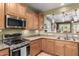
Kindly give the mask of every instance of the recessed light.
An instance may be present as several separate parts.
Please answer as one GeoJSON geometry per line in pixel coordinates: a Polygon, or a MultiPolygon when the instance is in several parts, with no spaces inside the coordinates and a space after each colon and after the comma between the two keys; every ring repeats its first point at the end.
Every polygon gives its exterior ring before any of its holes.
{"type": "Polygon", "coordinates": [[[63,3],[59,4],[62,6],[65,4],[63,3]]]}

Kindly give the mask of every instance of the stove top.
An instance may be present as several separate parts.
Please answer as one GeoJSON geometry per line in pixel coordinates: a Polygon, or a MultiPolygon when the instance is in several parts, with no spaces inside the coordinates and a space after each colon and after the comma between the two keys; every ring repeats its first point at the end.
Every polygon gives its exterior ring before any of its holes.
{"type": "Polygon", "coordinates": [[[20,34],[13,34],[9,35],[11,34],[8,34],[4,35],[3,43],[9,45],[11,50],[15,48],[20,47],[22,46],[30,43],[31,42],[27,39],[22,38],[20,34]]]}
{"type": "Polygon", "coordinates": [[[18,44],[24,42],[28,42],[29,40],[23,38],[19,39],[15,38],[17,39],[12,39],[14,38],[10,39],[5,39],[4,43],[10,46],[16,44],[18,44]]]}

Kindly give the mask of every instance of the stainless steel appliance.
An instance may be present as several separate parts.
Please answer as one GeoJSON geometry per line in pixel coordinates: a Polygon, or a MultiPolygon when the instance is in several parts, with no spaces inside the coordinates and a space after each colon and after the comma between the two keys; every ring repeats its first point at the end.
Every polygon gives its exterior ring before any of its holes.
{"type": "Polygon", "coordinates": [[[30,55],[30,44],[29,46],[30,41],[26,39],[22,38],[20,33],[17,33],[13,34],[7,34],[3,35],[3,43],[6,44],[10,46],[10,55],[13,56],[26,56],[30,55]]]}
{"type": "Polygon", "coordinates": [[[8,28],[25,28],[26,26],[26,20],[15,17],[10,15],[6,15],[5,18],[5,27],[8,28]]]}

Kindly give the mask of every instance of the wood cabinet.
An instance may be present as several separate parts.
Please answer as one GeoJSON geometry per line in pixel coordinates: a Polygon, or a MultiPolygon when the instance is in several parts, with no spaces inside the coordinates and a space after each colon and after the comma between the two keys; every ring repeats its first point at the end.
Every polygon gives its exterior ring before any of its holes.
{"type": "Polygon", "coordinates": [[[55,55],[65,56],[63,55],[65,55],[64,52],[65,47],[64,46],[64,42],[60,41],[55,41],[55,55]]]}
{"type": "Polygon", "coordinates": [[[37,14],[30,11],[27,13],[27,29],[38,29],[38,15],[37,14]]]}
{"type": "Polygon", "coordinates": [[[15,3],[6,3],[6,14],[9,14],[14,16],[18,16],[17,13],[18,12],[17,9],[17,4],[15,3]]]}
{"type": "Polygon", "coordinates": [[[47,39],[42,39],[42,51],[47,52],[47,39]]]}
{"type": "Polygon", "coordinates": [[[4,29],[5,28],[4,24],[5,26],[4,21],[5,23],[4,18],[4,3],[0,3],[0,29],[4,29]]]}
{"type": "Polygon", "coordinates": [[[25,6],[21,4],[17,4],[17,15],[22,18],[26,18],[26,12],[27,6],[25,6]]]}
{"type": "Polygon", "coordinates": [[[79,54],[79,50],[78,52],[79,48],[79,43],[72,42],[59,40],[47,39],[45,38],[41,38],[37,40],[31,42],[31,55],[36,55],[41,51],[54,55],[65,56],[78,56],[79,54]]]}
{"type": "Polygon", "coordinates": [[[47,39],[47,47],[46,45],[47,49],[47,52],[51,54],[54,54],[55,53],[54,49],[55,51],[54,47],[55,49],[54,44],[54,40],[50,39],[47,39]]]}
{"type": "Polygon", "coordinates": [[[0,56],[9,56],[9,48],[5,48],[7,49],[0,50],[0,56]]]}
{"type": "Polygon", "coordinates": [[[17,3],[6,3],[6,14],[8,14],[22,18],[26,18],[26,12],[27,6],[17,3]]]}
{"type": "Polygon", "coordinates": [[[50,39],[42,39],[42,51],[52,54],[54,54],[54,40],[50,39]]]}
{"type": "Polygon", "coordinates": [[[72,45],[72,42],[71,44],[66,44],[65,47],[65,56],[78,56],[78,44],[77,43],[73,43],[75,45],[72,45]]]}
{"type": "Polygon", "coordinates": [[[42,30],[43,29],[44,21],[44,17],[42,13],[39,13],[39,18],[38,16],[39,20],[39,30],[42,30]]]}
{"type": "Polygon", "coordinates": [[[27,29],[33,29],[33,17],[31,12],[28,12],[27,15],[27,29]]]}
{"type": "Polygon", "coordinates": [[[33,27],[34,29],[38,29],[38,16],[35,12],[34,15],[34,22],[33,27]]]}
{"type": "Polygon", "coordinates": [[[41,50],[41,40],[39,38],[38,40],[32,41],[30,47],[30,52],[32,56],[34,56],[38,54],[41,50]]]}

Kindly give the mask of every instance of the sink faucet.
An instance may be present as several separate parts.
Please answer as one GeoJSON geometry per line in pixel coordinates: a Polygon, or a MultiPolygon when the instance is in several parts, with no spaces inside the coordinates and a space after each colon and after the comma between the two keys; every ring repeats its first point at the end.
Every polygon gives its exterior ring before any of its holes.
{"type": "Polygon", "coordinates": [[[70,40],[68,38],[68,34],[66,32],[66,35],[65,40],[70,40]]]}
{"type": "Polygon", "coordinates": [[[74,36],[73,35],[72,38],[74,42],[75,40],[74,36]]]}

